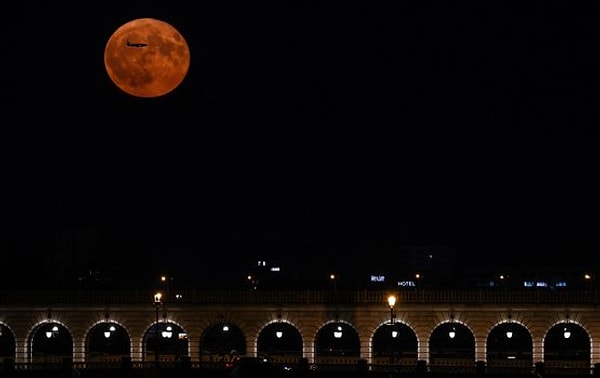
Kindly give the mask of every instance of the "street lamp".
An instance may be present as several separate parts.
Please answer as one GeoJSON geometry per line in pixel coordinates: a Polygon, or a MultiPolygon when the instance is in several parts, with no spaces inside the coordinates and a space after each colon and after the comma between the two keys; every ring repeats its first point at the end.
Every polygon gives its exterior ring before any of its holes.
{"type": "Polygon", "coordinates": [[[565,320],[565,326],[563,329],[563,335],[564,339],[569,339],[571,336],[571,332],[568,326],[569,322],[569,316],[567,313],[565,320]]]}
{"type": "Polygon", "coordinates": [[[169,301],[172,299],[172,289],[173,289],[172,285],[174,278],[171,276],[165,275],[161,275],[160,277],[160,281],[162,286],[166,292],[165,295],[166,300],[169,301]]]}
{"type": "Polygon", "coordinates": [[[58,326],[54,325],[50,330],[45,332],[47,338],[49,338],[56,337],[59,331],[59,330],[58,326]]]}
{"type": "Polygon", "coordinates": [[[340,338],[341,338],[343,334],[343,330],[341,325],[337,325],[336,329],[334,331],[334,337],[339,339],[340,338]]]}
{"type": "Polygon", "coordinates": [[[452,326],[452,327],[448,333],[448,334],[451,339],[454,339],[456,335],[456,330],[454,326],[452,326]]]}
{"type": "Polygon", "coordinates": [[[390,309],[390,324],[392,327],[392,337],[389,344],[390,346],[390,365],[393,365],[394,361],[394,340],[397,336],[397,332],[394,328],[395,318],[395,314],[394,309],[396,302],[396,297],[393,295],[389,295],[387,298],[387,302],[390,309]]]}
{"type": "Polygon", "coordinates": [[[171,326],[167,326],[161,333],[162,338],[166,338],[169,339],[172,337],[173,333],[173,329],[171,326]]]}
{"type": "Polygon", "coordinates": [[[283,332],[281,324],[281,314],[278,314],[278,319],[276,325],[276,330],[275,334],[278,339],[281,339],[283,336],[283,332]]]}
{"type": "Polygon", "coordinates": [[[106,339],[110,338],[112,333],[116,331],[116,329],[115,327],[111,325],[108,329],[103,332],[104,336],[106,339]]]}
{"type": "Polygon", "coordinates": [[[332,284],[332,286],[335,294],[337,291],[337,278],[338,278],[335,273],[331,273],[329,277],[332,284]]]}
{"type": "Polygon", "coordinates": [[[154,336],[155,340],[154,344],[155,358],[155,365],[157,365],[158,367],[159,357],[158,345],[159,335],[158,325],[159,321],[159,313],[162,306],[162,293],[158,292],[154,295],[154,302],[156,318],[156,322],[154,330],[154,336]]]}
{"type": "Polygon", "coordinates": [[[451,314],[450,317],[450,329],[448,333],[448,335],[450,339],[454,339],[456,336],[456,329],[454,325],[454,314],[451,314]]]}
{"type": "Polygon", "coordinates": [[[394,307],[396,303],[396,297],[393,295],[389,295],[387,299],[388,304],[390,309],[390,324],[394,325],[395,317],[394,307]]]}
{"type": "Polygon", "coordinates": [[[563,333],[563,337],[566,339],[567,339],[571,337],[571,333],[568,327],[564,327],[563,333]]]}
{"type": "Polygon", "coordinates": [[[507,322],[508,324],[506,332],[506,337],[510,339],[511,338],[513,337],[513,331],[511,325],[510,327],[511,321],[511,313],[510,315],[509,313],[507,322]]]}

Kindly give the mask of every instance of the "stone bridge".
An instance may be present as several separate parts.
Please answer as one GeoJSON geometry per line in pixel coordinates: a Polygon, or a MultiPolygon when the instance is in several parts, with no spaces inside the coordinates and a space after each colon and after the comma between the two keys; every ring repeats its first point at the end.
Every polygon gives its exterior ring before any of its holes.
{"type": "Polygon", "coordinates": [[[365,363],[371,366],[425,366],[431,370],[444,366],[493,369],[512,368],[528,371],[537,366],[547,369],[578,369],[587,374],[600,362],[600,313],[598,309],[599,291],[517,290],[440,290],[410,289],[392,292],[382,291],[188,291],[167,293],[160,298],[150,291],[93,291],[29,292],[9,291],[0,293],[0,357],[16,364],[45,364],[68,360],[74,363],[147,363],[185,360],[191,363],[225,364],[240,355],[268,358],[278,363],[339,364],[365,363]],[[386,300],[391,293],[398,299],[392,307],[386,300]]]}

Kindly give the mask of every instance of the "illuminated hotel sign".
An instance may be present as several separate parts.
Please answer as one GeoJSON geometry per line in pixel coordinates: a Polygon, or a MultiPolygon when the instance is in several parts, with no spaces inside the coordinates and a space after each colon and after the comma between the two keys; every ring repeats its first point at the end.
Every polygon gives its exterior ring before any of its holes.
{"type": "MultiPolygon", "coordinates": [[[[374,275],[370,275],[370,282],[373,283],[383,283],[387,280],[386,279],[385,275],[378,275],[372,274],[374,275]]],[[[397,284],[398,287],[415,287],[417,286],[415,281],[411,280],[405,280],[401,281],[398,281],[397,284]]]]}
{"type": "MultiPolygon", "coordinates": [[[[369,281],[373,283],[384,283],[385,281],[385,276],[381,274],[371,274],[369,277],[369,281]]],[[[398,281],[398,286],[401,287],[416,287],[417,285],[418,284],[414,281],[410,280],[406,280],[402,281],[398,281]]]]}
{"type": "Polygon", "coordinates": [[[413,281],[398,281],[397,285],[400,287],[416,287],[416,283],[413,281]]]}

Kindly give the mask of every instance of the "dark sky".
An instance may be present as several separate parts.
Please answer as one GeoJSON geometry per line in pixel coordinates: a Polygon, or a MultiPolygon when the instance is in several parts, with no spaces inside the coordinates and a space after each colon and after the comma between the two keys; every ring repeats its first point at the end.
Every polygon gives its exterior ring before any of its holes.
{"type": "Polygon", "coordinates": [[[470,267],[595,265],[599,242],[598,160],[600,8],[597,2],[549,1],[530,2],[476,1],[377,2],[360,4],[319,2],[249,2],[129,1],[55,4],[30,0],[3,14],[3,86],[2,189],[2,250],[16,276],[26,261],[47,274],[55,265],[112,267],[143,280],[163,270],[197,283],[217,275],[240,271],[258,257],[276,258],[310,271],[312,266],[350,266],[402,264],[404,248],[450,249],[470,267]],[[186,38],[191,52],[191,67],[182,85],[167,96],[153,99],[133,98],[115,87],[106,74],[102,55],[108,38],[121,24],[146,16],[169,22],[186,38]],[[59,251],[70,251],[59,262],[59,251]]]}

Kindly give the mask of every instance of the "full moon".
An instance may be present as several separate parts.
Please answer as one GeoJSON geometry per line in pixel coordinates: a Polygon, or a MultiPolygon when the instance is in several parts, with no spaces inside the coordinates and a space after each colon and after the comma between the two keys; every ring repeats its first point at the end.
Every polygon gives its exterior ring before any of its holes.
{"type": "Polygon", "coordinates": [[[146,98],[162,96],[171,92],[181,84],[187,74],[190,62],[190,53],[188,45],[184,38],[173,26],[166,22],[151,18],[141,18],[127,22],[116,30],[109,39],[105,47],[104,56],[105,67],[109,77],[116,86],[125,92],[133,96],[146,98]]]}

